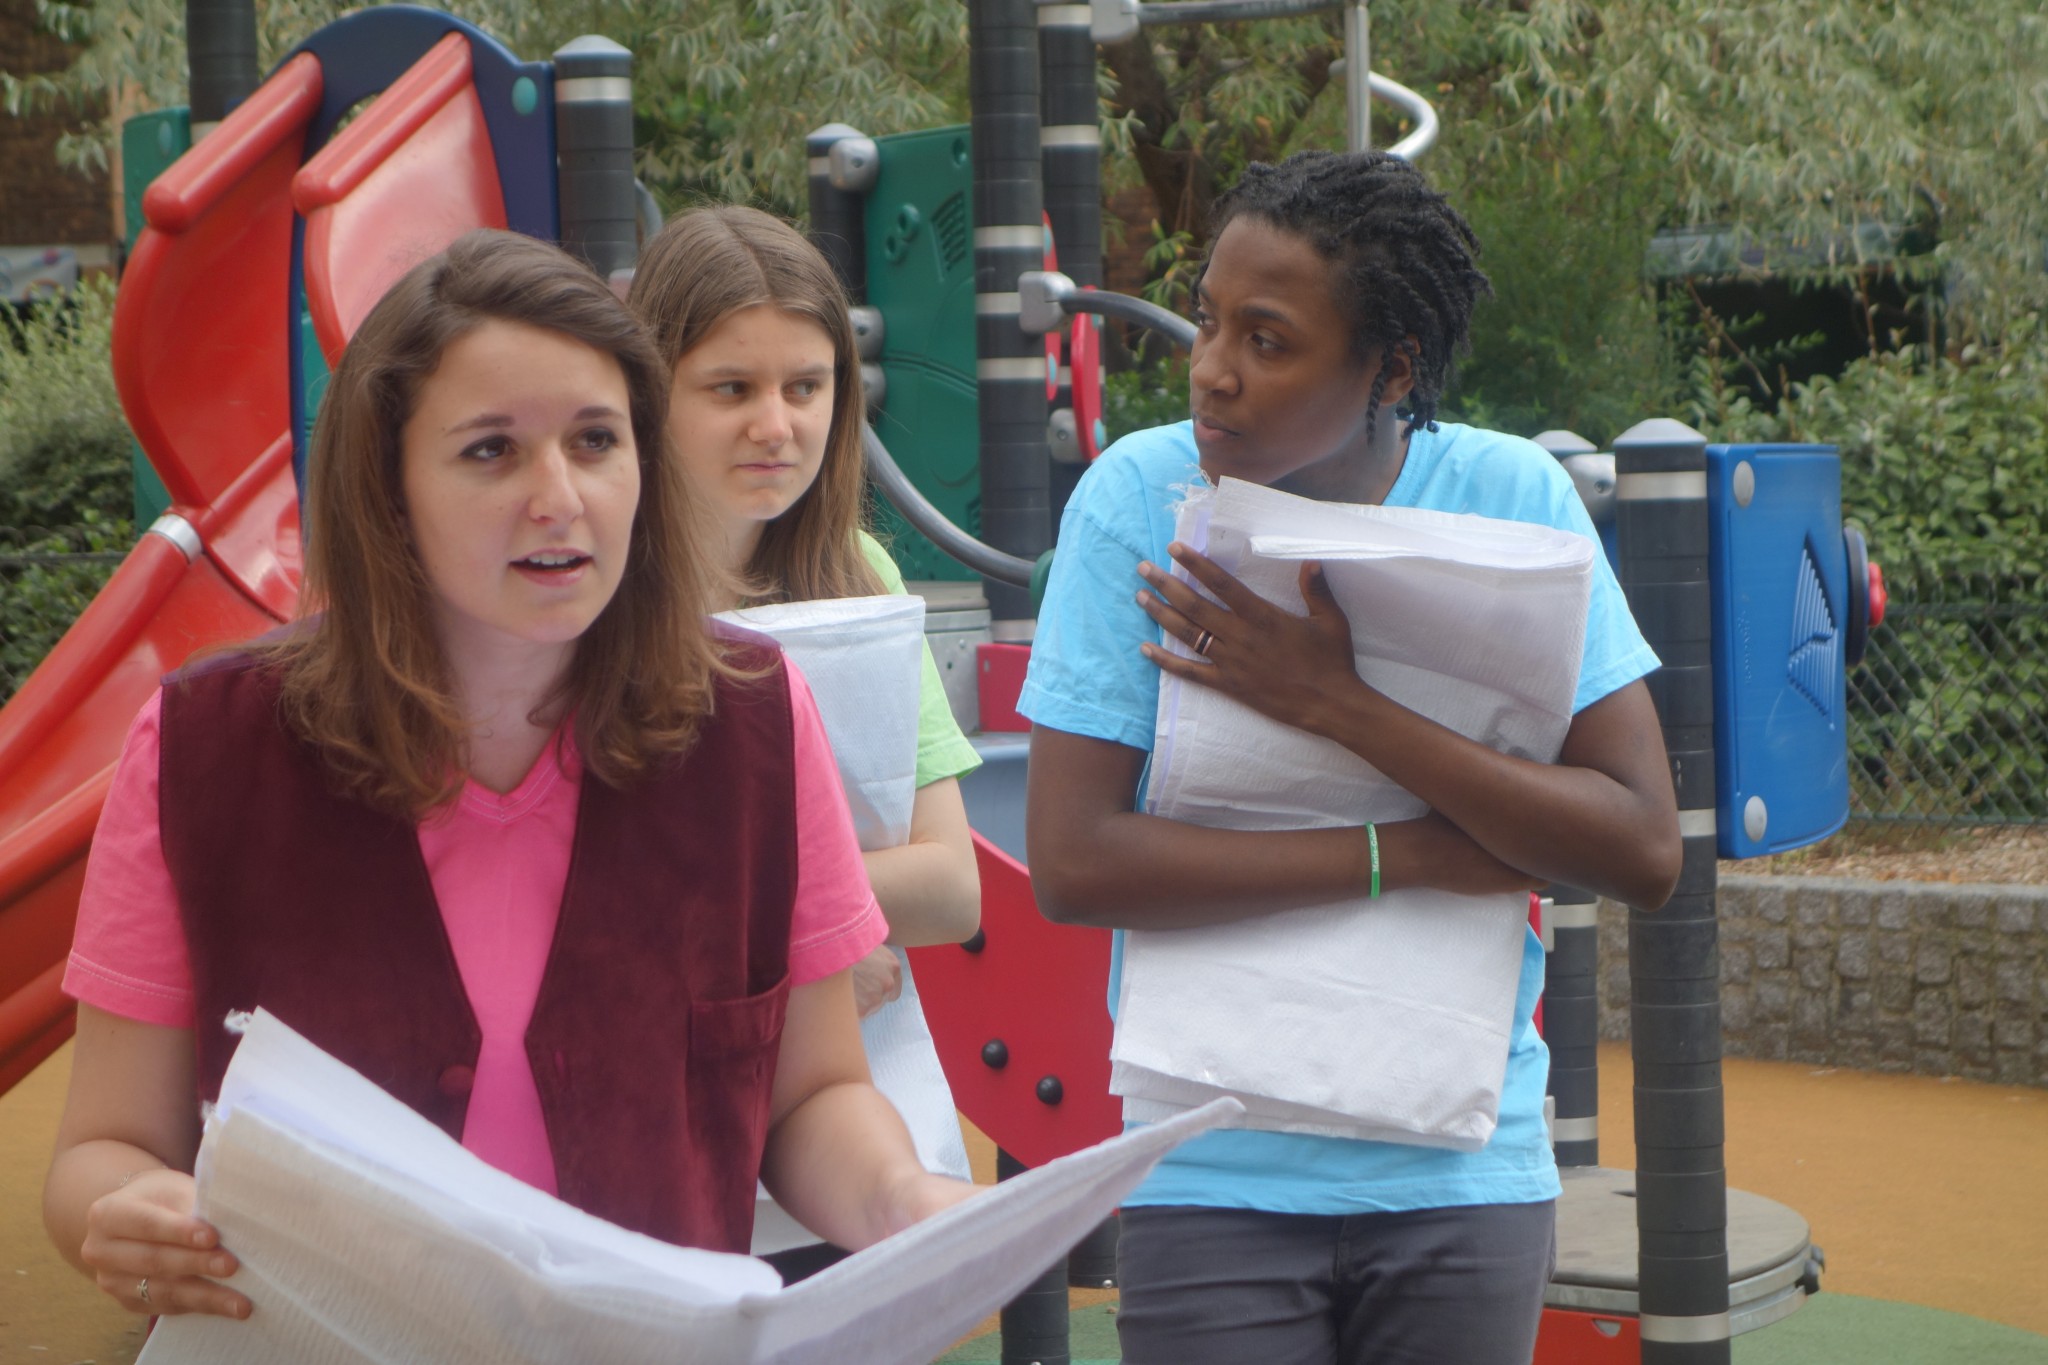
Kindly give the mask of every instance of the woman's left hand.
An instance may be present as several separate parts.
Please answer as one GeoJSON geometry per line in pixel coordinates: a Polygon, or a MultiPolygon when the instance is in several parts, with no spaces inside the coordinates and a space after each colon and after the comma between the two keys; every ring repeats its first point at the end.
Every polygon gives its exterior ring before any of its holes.
{"type": "Polygon", "coordinates": [[[1139,591],[1138,602],[1163,630],[1203,657],[1191,661],[1150,643],[1140,645],[1145,657],[1169,674],[1216,689],[1276,721],[1313,733],[1325,733],[1332,703],[1346,687],[1358,685],[1349,623],[1330,590],[1320,564],[1310,560],[1301,565],[1300,586],[1309,614],[1298,617],[1263,599],[1207,557],[1176,541],[1168,551],[1215,598],[1213,602],[1154,564],[1141,564],[1138,571],[1153,591],[1139,591]]]}

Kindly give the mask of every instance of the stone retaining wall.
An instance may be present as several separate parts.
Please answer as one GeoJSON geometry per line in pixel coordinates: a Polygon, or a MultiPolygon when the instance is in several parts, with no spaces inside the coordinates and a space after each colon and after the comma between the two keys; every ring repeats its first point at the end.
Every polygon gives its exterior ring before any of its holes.
{"type": "MultiPolygon", "coordinates": [[[[2048,1087],[2048,888],[1737,875],[1720,881],[1720,943],[1724,1050],[1727,1055],[2048,1087]]],[[[1627,916],[1623,908],[1603,902],[1600,923],[1600,1024],[1603,1039],[1628,1037],[1627,916]]]]}

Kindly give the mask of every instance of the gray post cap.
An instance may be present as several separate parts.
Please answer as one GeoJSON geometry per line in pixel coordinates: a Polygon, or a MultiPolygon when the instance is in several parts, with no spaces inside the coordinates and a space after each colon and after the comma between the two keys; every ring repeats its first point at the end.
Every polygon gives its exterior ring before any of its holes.
{"type": "Polygon", "coordinates": [[[1552,429],[1540,433],[1533,438],[1534,442],[1556,458],[1577,454],[1596,453],[1597,447],[1577,433],[1562,429],[1552,429]]]}
{"type": "Polygon", "coordinates": [[[1702,445],[1707,441],[1704,435],[1683,422],[1668,418],[1651,418],[1637,423],[1615,439],[1614,446],[1633,445],[1702,445]]]}
{"type": "Polygon", "coordinates": [[[848,193],[864,193],[872,188],[879,174],[879,149],[874,140],[863,135],[853,134],[834,141],[827,155],[829,181],[833,188],[848,193]]]}
{"type": "Polygon", "coordinates": [[[809,155],[820,156],[827,154],[831,145],[844,138],[862,136],[859,130],[843,122],[831,122],[812,130],[806,137],[806,148],[809,155]]]}
{"type": "Polygon", "coordinates": [[[579,76],[630,75],[632,63],[631,51],[610,38],[599,35],[583,35],[571,41],[552,54],[558,75],[579,76]]]}

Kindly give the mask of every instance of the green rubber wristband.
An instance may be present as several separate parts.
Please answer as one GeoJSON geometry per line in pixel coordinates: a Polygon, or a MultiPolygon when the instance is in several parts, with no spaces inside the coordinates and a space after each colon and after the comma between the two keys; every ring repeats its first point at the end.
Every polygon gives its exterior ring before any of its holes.
{"type": "Polygon", "coordinates": [[[1369,844],[1371,884],[1370,889],[1370,899],[1379,899],[1381,875],[1380,856],[1376,824],[1369,823],[1367,827],[1369,844]]]}

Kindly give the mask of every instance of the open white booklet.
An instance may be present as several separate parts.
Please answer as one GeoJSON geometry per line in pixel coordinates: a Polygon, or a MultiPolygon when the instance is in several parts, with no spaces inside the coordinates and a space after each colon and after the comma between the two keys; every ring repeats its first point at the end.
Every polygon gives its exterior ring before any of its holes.
{"type": "Polygon", "coordinates": [[[243,1263],[232,1283],[256,1304],[247,1322],[189,1315],[161,1320],[139,1359],[147,1365],[447,1365],[788,1362],[926,1363],[1017,1292],[1115,1208],[1167,1149],[1236,1112],[1225,1101],[1029,1171],[785,1291],[773,1269],[748,1257],[674,1247],[589,1216],[485,1164],[416,1113],[264,1011],[257,1011],[231,1065],[198,1155],[198,1208],[243,1263]]]}
{"type": "MultiPolygon", "coordinates": [[[[1465,896],[1429,889],[1294,908],[1234,924],[1126,935],[1111,1082],[1130,1120],[1153,1123],[1224,1094],[1245,1104],[1247,1127],[1473,1150],[1495,1129],[1522,959],[1527,895],[1465,896]]],[[[1391,699],[1491,748],[1540,762],[1555,761],[1571,720],[1596,549],[1588,538],[1548,527],[1425,510],[1321,503],[1228,478],[1191,493],[1178,512],[1176,534],[1268,600],[1298,615],[1306,610],[1297,582],[1302,561],[1317,560],[1350,624],[1359,676],[1391,699]]],[[[1158,815],[1219,829],[1276,830],[1354,826],[1420,817],[1424,804],[1347,749],[1264,717],[1218,692],[1162,673],[1155,745],[1148,773],[1147,808],[1158,815]]]]}

